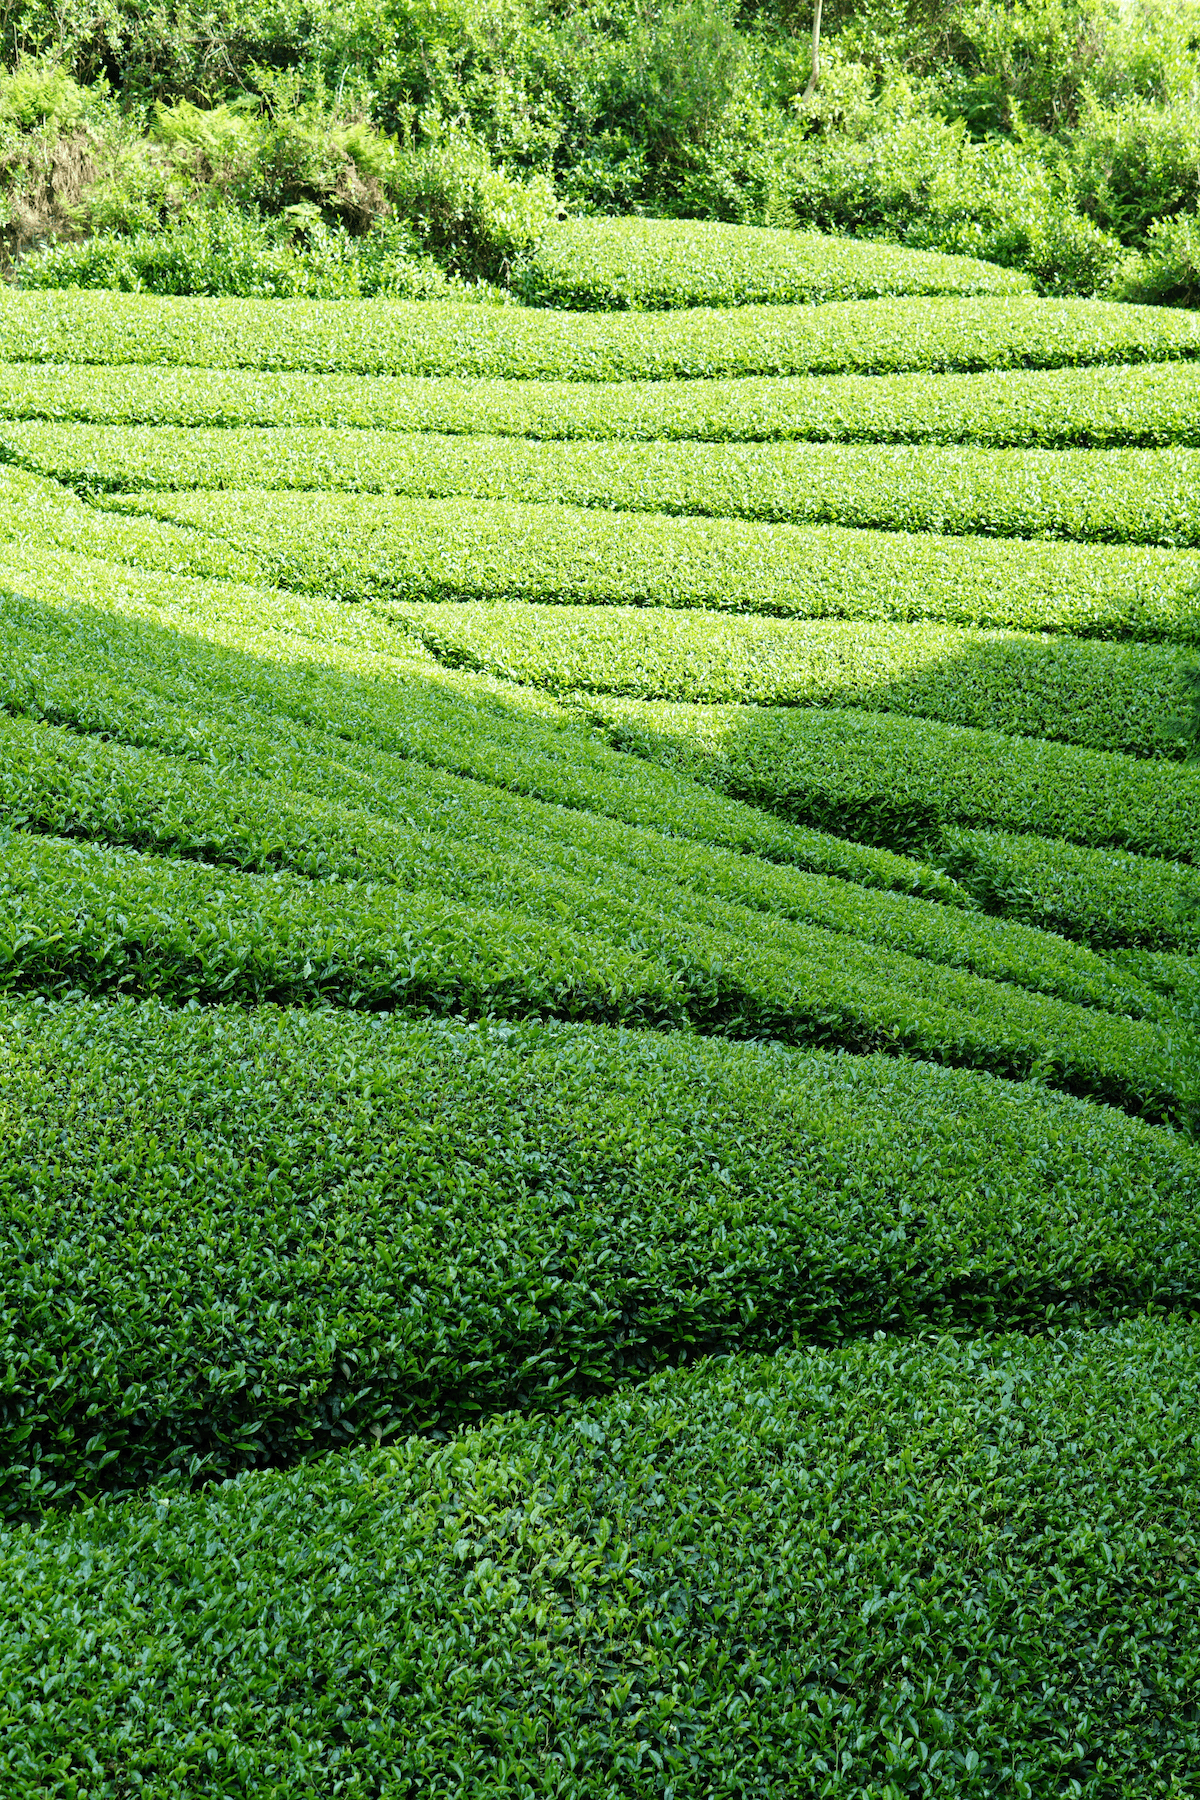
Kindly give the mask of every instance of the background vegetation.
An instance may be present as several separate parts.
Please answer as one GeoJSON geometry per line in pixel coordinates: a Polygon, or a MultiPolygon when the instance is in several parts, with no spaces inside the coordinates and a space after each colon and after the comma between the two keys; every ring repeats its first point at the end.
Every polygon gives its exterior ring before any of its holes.
{"type": "Polygon", "coordinates": [[[0,76],[0,214],[6,258],[26,283],[245,293],[437,293],[449,281],[502,288],[559,213],[643,213],[815,228],[984,257],[1029,272],[1045,290],[1192,305],[1200,301],[1200,3],[1185,0],[826,0],[820,86],[809,96],[811,11],[791,0],[337,0],[240,0],[216,10],[204,0],[16,0],[3,8],[4,75],[0,76]]]}

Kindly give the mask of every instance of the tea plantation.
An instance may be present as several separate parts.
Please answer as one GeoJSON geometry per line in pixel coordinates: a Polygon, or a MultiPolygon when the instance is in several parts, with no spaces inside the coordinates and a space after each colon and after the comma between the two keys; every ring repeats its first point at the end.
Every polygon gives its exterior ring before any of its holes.
{"type": "Polygon", "coordinates": [[[176,1796],[589,1797],[1087,1800],[1195,1794],[1200,1753],[1200,771],[1185,759],[1180,673],[1200,642],[1200,314],[1033,295],[1024,277],[967,260],[743,227],[565,225],[524,277],[525,305],[4,292],[0,327],[0,1792],[17,1800],[176,1800],[176,1796]]]}

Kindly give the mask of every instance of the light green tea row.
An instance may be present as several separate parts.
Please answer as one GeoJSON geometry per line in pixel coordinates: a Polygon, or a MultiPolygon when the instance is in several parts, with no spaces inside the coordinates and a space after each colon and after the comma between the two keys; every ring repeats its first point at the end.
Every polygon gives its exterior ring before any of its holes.
{"type": "MultiPolygon", "coordinates": [[[[3,665],[9,672],[5,704],[78,730],[233,765],[294,790],[317,776],[317,791],[387,815],[412,785],[411,768],[472,777],[471,805],[505,828],[524,829],[521,795],[552,803],[538,814],[538,833],[613,854],[609,828],[622,827],[619,854],[660,867],[659,837],[668,834],[665,859],[705,892],[714,880],[713,850],[733,853],[715,891],[771,908],[792,905],[746,884],[750,857],[969,907],[971,891],[988,910],[1103,947],[1128,943],[1161,949],[1191,945],[1200,915],[1194,873],[1176,863],[1065,842],[1054,833],[1056,810],[1016,809],[1017,834],[929,821],[930,809],[918,807],[922,840],[959,881],[937,874],[927,862],[791,822],[562,728],[566,721],[549,702],[536,717],[525,708],[528,690],[489,686],[480,678],[390,663],[361,648],[387,627],[366,612],[263,590],[144,573],[43,552],[22,576],[47,596],[43,604],[7,597],[3,665]]],[[[950,767],[961,743],[970,769],[993,741],[967,732],[948,744],[950,767]]],[[[1137,765],[1101,758],[1105,775],[1137,765]]],[[[826,812],[835,831],[851,828],[834,807],[826,812]]],[[[1095,770],[1073,771],[1085,785],[1095,770]]]]}
{"type": "Polygon", "coordinates": [[[1200,366],[1185,361],[1074,368],[957,373],[780,377],[602,383],[450,377],[325,375],[279,371],[16,363],[0,364],[0,414],[7,418],[197,427],[322,425],[366,429],[591,439],[746,441],[800,439],[875,442],[975,442],[1001,446],[1098,447],[1200,443],[1200,366]]]}
{"type": "Polygon", "coordinates": [[[805,618],[941,619],[955,624],[1185,642],[1200,640],[1200,553],[1143,546],[1114,546],[781,525],[460,499],[391,501],[380,497],[259,492],[251,496],[192,494],[151,502],[180,524],[87,506],[59,484],[10,469],[0,472],[0,554],[14,587],[48,581],[51,570],[75,568],[79,593],[121,586],[111,564],[298,589],[352,600],[515,599],[569,604],[699,608],[805,618]]]}
{"type": "Polygon", "coordinates": [[[822,523],[902,531],[1187,546],[1200,542],[1200,451],[1187,448],[1104,450],[1009,450],[967,446],[553,442],[497,437],[359,432],[325,428],[205,430],[49,424],[35,421],[0,427],[0,451],[21,467],[86,491],[294,489],[466,497],[791,523],[822,523]]]}
{"type": "Polygon", "coordinates": [[[937,625],[848,622],[796,622],[636,607],[570,607],[498,602],[405,604],[395,609],[420,641],[448,666],[481,670],[563,694],[578,691],[659,700],[861,707],[1140,755],[1183,755],[1183,745],[1172,740],[1170,720],[1183,704],[1180,654],[1175,648],[961,629],[937,625]]]}
{"type": "Polygon", "coordinates": [[[1046,368],[1191,358],[1200,355],[1200,314],[1165,308],[1019,295],[893,298],[809,307],[760,306],[663,313],[581,315],[545,310],[461,304],[172,297],[72,291],[8,291],[0,303],[0,362],[130,364],[605,381],[931,369],[1046,368]]]}
{"type": "Polygon", "coordinates": [[[730,224],[707,220],[590,217],[571,220],[551,228],[516,273],[514,288],[532,305],[593,311],[826,302],[900,294],[1008,294],[1028,292],[1033,284],[1026,274],[972,258],[818,233],[730,224]]]}

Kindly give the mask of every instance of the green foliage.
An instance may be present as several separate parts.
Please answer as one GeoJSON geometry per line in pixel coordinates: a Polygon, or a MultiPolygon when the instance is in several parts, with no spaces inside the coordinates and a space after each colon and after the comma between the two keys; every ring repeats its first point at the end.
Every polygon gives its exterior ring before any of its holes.
{"type": "Polygon", "coordinates": [[[88,108],[89,95],[55,62],[20,61],[14,68],[0,71],[0,120],[25,130],[49,126],[62,130],[70,130],[82,121],[88,108]]]}
{"type": "Polygon", "coordinates": [[[1184,1121],[1194,1104],[1194,1077],[1161,1026],[1034,994],[876,947],[866,975],[848,967],[844,935],[777,921],[746,942],[743,921],[710,902],[711,923],[683,925],[611,896],[591,918],[568,910],[587,896],[568,889],[563,904],[534,913],[463,906],[443,892],[221,872],[155,857],[15,833],[7,839],[0,888],[6,925],[0,944],[0,989],[78,999],[90,995],[159,997],[169,1002],[315,1005],[426,1016],[586,1019],[847,1048],[860,1053],[881,1050],[1038,1081],[1109,1103],[1151,1120],[1184,1121]]]}
{"type": "Polygon", "coordinates": [[[1065,448],[1200,444],[1200,363],[1181,361],[1078,368],[951,373],[592,382],[410,376],[324,375],[300,372],[0,362],[0,407],[5,418],[198,427],[307,425],[548,438],[738,441],[811,440],[856,442],[983,443],[999,446],[1065,448]]]}
{"type": "MultiPolygon", "coordinates": [[[[799,828],[619,753],[573,728],[557,707],[523,707],[506,693],[372,651],[395,644],[389,628],[330,607],[308,610],[291,595],[171,576],[156,579],[78,558],[55,561],[38,545],[25,572],[48,594],[48,605],[5,596],[5,708],[77,731],[244,770],[287,788],[336,796],[383,817],[409,822],[414,777],[424,789],[431,769],[446,773],[450,811],[463,805],[452,777],[470,778],[470,809],[509,829],[531,829],[524,796],[550,804],[536,810],[537,856],[549,857],[546,838],[635,861],[652,854],[654,869],[705,888],[721,877],[725,895],[761,907],[764,893],[748,876],[752,858],[968,907],[966,892],[933,869],[889,852],[799,828]],[[313,636],[296,636],[297,616],[321,637],[321,663],[313,662],[313,636]],[[640,828],[612,838],[606,820],[640,828]],[[102,610],[80,607],[89,585],[102,610]],[[688,844],[704,847],[699,863],[688,854],[688,844]],[[734,855],[710,861],[716,846],[734,855]]],[[[777,896],[767,909],[790,911],[777,896]]]]}
{"type": "MultiPolygon", "coordinates": [[[[16,129],[57,136],[104,112],[99,99],[111,81],[125,111],[91,135],[100,163],[80,173],[83,223],[122,227],[186,205],[189,194],[229,194],[269,211],[310,204],[359,231],[391,202],[451,271],[495,281],[529,252],[554,212],[554,193],[583,213],[651,214],[819,229],[989,260],[1021,272],[1048,292],[1102,293],[1120,273],[1123,246],[1143,251],[1151,224],[1189,201],[1197,68],[1194,5],[1117,7],[1104,0],[1027,0],[1002,8],[961,0],[931,8],[827,6],[822,85],[807,96],[807,17],[719,0],[486,0],[354,0],[345,5],[240,0],[214,14],[188,0],[155,11],[112,0],[99,9],[17,0],[10,20],[16,129]]],[[[41,176],[29,165],[21,177],[23,212],[37,213],[41,176]]],[[[41,219],[54,236],[72,235],[69,214],[50,210],[41,219]]],[[[40,236],[21,228],[14,249],[40,236]]]]}
{"type": "Polygon", "coordinates": [[[1070,162],[1081,205],[1102,227],[1127,243],[1145,243],[1154,226],[1160,229],[1172,216],[1195,207],[1200,197],[1200,124],[1194,95],[1167,110],[1134,100],[1106,110],[1090,100],[1070,148],[1070,162]]]}
{"type": "Polygon", "coordinates": [[[5,1511],[143,1483],[174,1470],[218,1474],[499,1407],[541,1405],[711,1346],[776,1346],[878,1326],[1025,1324],[1143,1304],[1196,1302],[1196,1159],[1166,1134],[1076,1102],[929,1067],[582,1029],[419,1026],[333,1014],[186,1012],[123,1004],[4,1010],[3,1144],[8,1198],[3,1287],[6,1375],[0,1395],[5,1511]]]}
{"type": "Polygon", "coordinates": [[[360,432],[321,427],[223,429],[108,427],[30,421],[0,427],[0,454],[20,466],[98,494],[193,488],[339,490],[496,499],[795,523],[825,523],[890,530],[1183,546],[1200,546],[1200,451],[1184,447],[1093,451],[873,445],[537,442],[505,437],[360,432]]]}
{"type": "Polygon", "coordinates": [[[1128,945],[1154,951],[1200,950],[1200,878],[1195,869],[1115,850],[1096,850],[1059,840],[947,826],[942,833],[938,861],[990,911],[1105,949],[1128,945]]]}
{"type": "Polygon", "coordinates": [[[588,709],[621,747],[652,757],[797,821],[922,855],[936,849],[947,824],[1020,832],[1188,863],[1196,860],[1200,843],[1200,780],[1191,768],[939,723],[850,710],[708,707],[593,698],[588,709]]]}
{"type": "Polygon", "coordinates": [[[1133,260],[1125,271],[1120,296],[1135,302],[1142,301],[1200,308],[1200,213],[1189,213],[1158,221],[1149,229],[1146,255],[1133,260]]]}
{"type": "Polygon", "coordinates": [[[690,306],[812,303],[918,293],[1012,293],[1028,289],[1028,282],[996,268],[963,259],[916,253],[792,231],[773,231],[703,222],[630,219],[585,219],[561,225],[544,238],[513,284],[526,303],[589,310],[658,310],[690,306]]]}
{"type": "Polygon", "coordinates": [[[308,746],[308,755],[273,752],[266,732],[242,732],[238,747],[258,775],[270,769],[275,781],[223,772],[186,760],[78,737],[85,707],[70,708],[61,677],[53,711],[76,727],[70,732],[21,721],[0,723],[5,772],[2,820],[23,830],[68,835],[259,872],[282,870],[318,881],[382,881],[412,893],[434,888],[465,904],[513,909],[557,928],[567,917],[595,937],[662,948],[673,930],[731,931],[749,945],[809,951],[815,942],[778,934],[769,914],[1078,1003],[1138,1016],[1147,1013],[1147,997],[1089,954],[1027,930],[895,896],[847,890],[842,882],[729,856],[588,818],[575,827],[537,803],[498,797],[472,783],[402,766],[389,770],[391,799],[364,775],[308,746]]]}
{"type": "Polygon", "coordinates": [[[282,307],[249,300],[191,301],[137,295],[8,294],[0,321],[0,360],[325,371],[604,381],[715,377],[1092,366],[1200,358],[1200,315],[1089,301],[1046,302],[1029,297],[894,298],[813,308],[770,306],[643,315],[565,315],[543,310],[294,302],[282,307]]]}
{"type": "Polygon", "coordinates": [[[531,250],[558,215],[558,203],[551,185],[543,174],[521,181],[492,166],[483,150],[468,140],[449,138],[437,143],[399,154],[389,175],[388,190],[400,217],[409,222],[419,242],[453,272],[469,279],[497,281],[506,278],[515,262],[531,250]]]}
{"type": "Polygon", "coordinates": [[[450,287],[440,268],[419,255],[407,229],[382,224],[360,238],[323,226],[319,218],[306,220],[300,239],[232,206],[212,210],[189,213],[168,227],[132,233],[98,233],[80,241],[53,244],[23,260],[16,277],[23,288],[93,288],[164,295],[315,296],[325,298],[383,293],[408,298],[443,297],[450,287]]]}
{"type": "MultiPolygon", "coordinates": [[[[180,523],[160,523],[146,511],[107,512],[74,503],[69,491],[47,482],[39,489],[10,468],[4,480],[15,485],[9,512],[0,511],[0,533],[20,541],[34,540],[153,569],[282,584],[295,590],[390,606],[405,599],[507,599],[587,605],[630,603],[817,618],[938,619],[960,624],[1191,643],[1200,635],[1197,595],[1200,560],[1193,551],[802,527],[517,503],[409,499],[402,511],[379,497],[268,492],[156,496],[139,504],[180,523]]],[[[38,556],[14,564],[12,548],[5,553],[15,586],[43,579],[38,556]]],[[[93,570],[78,579],[107,593],[112,580],[93,570]]]]}
{"type": "Polygon", "coordinates": [[[858,131],[817,131],[811,111],[761,152],[759,178],[765,216],[771,223],[887,239],[918,249],[986,259],[1031,274],[1046,292],[1087,294],[1103,291],[1121,255],[1121,243],[1074,209],[1069,192],[1039,157],[1004,138],[973,142],[962,120],[946,121],[914,107],[910,90],[903,84],[864,111],[858,131]]]}
{"type": "Polygon", "coordinates": [[[780,1767],[816,1790],[850,1738],[855,1752],[838,1785],[849,1800],[919,1789],[928,1762],[947,1800],[1002,1788],[1010,1770],[1035,1793],[1168,1795],[1185,1788],[1200,1751],[1189,1686],[1197,1655],[1196,1341],[1187,1324],[1141,1319],[1098,1331],[905,1344],[894,1339],[711,1362],[547,1418],[503,1417],[440,1445],[419,1437],[189,1494],[165,1485],[138,1501],[103,1505],[6,1537],[0,1571],[1,1602],[29,1627],[6,1638],[3,1666],[15,1712],[0,1767],[16,1800],[91,1784],[87,1752],[129,1784],[284,1785],[365,1800],[374,1785],[438,1792],[452,1757],[455,1784],[489,1800],[545,1768],[560,1800],[587,1800],[606,1789],[649,1800],[670,1778],[723,1800],[777,1792],[780,1767]],[[372,1696],[370,1708],[344,1704],[348,1679],[372,1696]]]}
{"type": "Polygon", "coordinates": [[[673,611],[667,618],[646,606],[569,608],[516,604],[404,604],[395,610],[425,646],[448,666],[482,670],[557,693],[617,694],[652,700],[863,707],[871,712],[897,712],[1141,756],[1183,753],[1183,744],[1161,724],[1177,688],[1178,655],[1175,649],[909,624],[790,622],[673,611]]]}

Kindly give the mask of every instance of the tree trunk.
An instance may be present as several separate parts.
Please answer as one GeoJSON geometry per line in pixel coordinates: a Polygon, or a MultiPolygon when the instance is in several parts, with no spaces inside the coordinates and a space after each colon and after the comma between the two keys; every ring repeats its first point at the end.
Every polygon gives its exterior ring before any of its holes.
{"type": "Polygon", "coordinates": [[[816,92],[819,78],[819,50],[822,13],[822,0],[815,0],[812,34],[812,51],[811,74],[803,98],[808,99],[816,92]]]}

